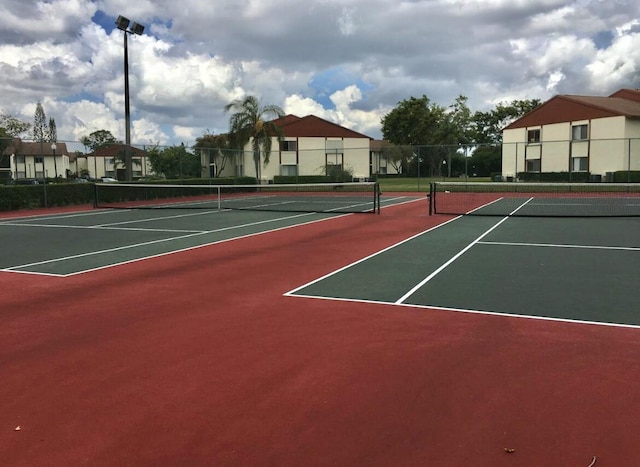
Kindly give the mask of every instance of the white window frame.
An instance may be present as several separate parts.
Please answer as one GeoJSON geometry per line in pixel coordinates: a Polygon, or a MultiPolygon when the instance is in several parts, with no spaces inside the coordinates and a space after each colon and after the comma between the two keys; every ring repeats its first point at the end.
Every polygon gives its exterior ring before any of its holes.
{"type": "Polygon", "coordinates": [[[539,158],[535,159],[527,159],[526,162],[526,169],[527,173],[540,173],[541,171],[541,160],[542,159],[539,158]],[[530,169],[530,168],[531,164],[537,166],[530,169]]]}
{"type": "Polygon", "coordinates": [[[572,125],[571,129],[572,133],[571,132],[572,141],[583,141],[588,139],[588,124],[580,124],[578,125],[572,125]]]}
{"type": "Polygon", "coordinates": [[[588,170],[588,158],[586,157],[573,157],[571,161],[572,165],[571,170],[572,168],[572,172],[587,172],[588,170]]]}

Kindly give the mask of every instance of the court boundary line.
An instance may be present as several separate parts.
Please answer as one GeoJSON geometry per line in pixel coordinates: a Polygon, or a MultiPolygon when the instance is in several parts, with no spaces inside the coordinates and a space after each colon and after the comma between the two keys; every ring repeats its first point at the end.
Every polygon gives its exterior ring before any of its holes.
{"type": "MultiPolygon", "coordinates": [[[[91,252],[59,258],[4,268],[0,268],[0,273],[25,274],[64,278],[154,258],[235,240],[297,227],[353,215],[357,213],[334,213],[329,217],[277,228],[194,246],[106,265],[66,274],[59,274],[46,272],[26,271],[21,268],[56,262],[60,262],[80,257],[106,253],[153,243],[176,240],[184,238],[265,223],[319,214],[320,213],[296,213],[290,216],[281,217],[248,224],[236,225],[209,231],[195,231],[179,230],[175,232],[188,232],[188,235],[175,237],[110,249],[91,252]]],[[[118,230],[131,230],[169,232],[174,230],[160,229],[128,228],[109,228],[108,225],[119,225],[127,223],[141,222],[193,215],[214,214],[224,212],[238,212],[230,209],[214,210],[209,210],[193,213],[182,214],[178,216],[163,216],[159,218],[144,219],[86,226],[72,226],[22,223],[16,222],[16,219],[51,219],[77,217],[115,213],[126,211],[131,211],[135,209],[122,210],[104,209],[77,212],[69,212],[47,215],[38,214],[21,217],[0,219],[0,224],[10,226],[27,227],[31,226],[40,227],[118,230]]],[[[383,209],[427,199],[423,196],[418,198],[410,198],[406,201],[380,207],[383,209]]],[[[392,200],[405,198],[407,196],[396,196],[392,200]]]]}
{"type": "Polygon", "coordinates": [[[504,217],[483,233],[434,271],[398,299],[396,303],[401,304],[419,289],[426,284],[448,267],[460,257],[478,243],[482,239],[498,227],[507,220],[515,213],[533,200],[533,196],[515,209],[507,216],[504,217]]]}
{"type": "Polygon", "coordinates": [[[0,269],[1,272],[31,274],[65,278],[127,264],[192,250],[213,245],[246,238],[325,221],[355,214],[351,213],[333,216],[320,219],[316,219],[298,224],[281,227],[216,241],[156,254],[128,260],[75,272],[66,274],[44,273],[29,271],[17,270],[23,268],[45,264],[65,261],[82,257],[107,253],[112,251],[116,251],[133,248],[141,246],[186,238],[240,228],[260,224],[299,217],[314,215],[314,213],[303,213],[264,221],[227,227],[210,231],[206,231],[192,234],[130,245],[109,249],[91,252],[22,265],[5,268],[0,269]]]}
{"type": "Polygon", "coordinates": [[[564,244],[531,243],[521,242],[503,242],[481,241],[477,244],[491,245],[512,246],[544,247],[553,248],[582,249],[608,250],[631,251],[640,251],[640,247],[630,247],[610,246],[588,245],[564,244]]]}
{"type": "MultiPolygon", "coordinates": [[[[491,311],[478,310],[428,305],[417,305],[404,303],[413,293],[429,281],[475,245],[480,244],[510,244],[506,242],[480,242],[483,238],[512,216],[516,212],[535,198],[530,198],[509,214],[503,218],[483,233],[476,239],[451,258],[395,302],[321,296],[300,294],[296,292],[341,272],[420,236],[459,219],[465,216],[458,216],[445,222],[408,238],[336,270],[283,294],[283,296],[325,300],[401,306],[412,308],[458,312],[531,319],[545,321],[618,327],[640,329],[640,325],[631,325],[619,323],[611,323],[540,316],[491,311]]],[[[555,246],[548,244],[529,244],[533,246],[555,246]]],[[[626,247],[608,247],[609,249],[613,248],[626,250],[626,247]]],[[[585,248],[584,246],[569,246],[564,247],[585,248]]],[[[640,251],[640,248],[633,248],[633,251],[640,251]]],[[[600,248],[607,249],[607,247],[600,248]]]]}
{"type": "MultiPolygon", "coordinates": [[[[343,267],[333,271],[314,280],[300,286],[283,294],[285,296],[299,296],[295,293],[298,291],[330,277],[385,252],[430,232],[457,220],[465,217],[465,215],[459,215],[455,217],[435,226],[414,235],[392,245],[360,259],[343,267]]],[[[475,209],[480,209],[497,201],[496,199],[486,204],[475,209]]],[[[509,216],[505,216],[495,227],[509,218],[509,216]]],[[[514,213],[521,207],[532,199],[531,198],[513,211],[514,213]]],[[[410,202],[418,201],[420,199],[426,199],[425,198],[414,199],[410,202]]]]}
{"type": "Polygon", "coordinates": [[[383,249],[373,253],[358,260],[342,267],[305,284],[291,290],[283,294],[285,296],[301,296],[296,294],[297,291],[307,287],[330,277],[363,262],[405,243],[437,229],[454,221],[463,217],[464,216],[457,216],[455,217],[435,226],[400,241],[383,249]]]}
{"type": "Polygon", "coordinates": [[[634,329],[640,329],[640,325],[636,325],[619,323],[613,323],[572,319],[541,316],[504,312],[480,310],[438,306],[401,303],[376,300],[357,299],[349,298],[319,296],[298,294],[287,296],[298,298],[333,301],[385,305],[395,307],[452,312],[485,315],[500,317],[517,318],[563,323],[587,325],[634,329]]]}

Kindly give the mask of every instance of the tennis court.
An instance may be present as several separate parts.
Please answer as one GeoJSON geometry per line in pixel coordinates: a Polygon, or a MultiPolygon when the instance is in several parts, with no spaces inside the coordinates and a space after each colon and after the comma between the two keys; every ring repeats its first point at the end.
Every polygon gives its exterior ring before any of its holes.
{"type": "MultiPolygon", "coordinates": [[[[119,202],[117,209],[97,209],[91,211],[0,220],[0,241],[14,247],[5,250],[0,258],[0,270],[66,276],[176,252],[288,228],[303,224],[328,220],[338,215],[363,211],[375,215],[378,207],[374,210],[373,191],[369,190],[364,195],[341,192],[326,197],[321,193],[297,192],[305,195],[303,200],[288,193],[263,193],[239,196],[235,195],[225,202],[225,208],[218,207],[220,193],[214,193],[214,201],[198,196],[181,197],[178,201],[164,197],[154,203],[135,201],[139,208],[132,208],[132,202],[119,202]],[[226,207],[230,202],[235,208],[226,207]]],[[[381,198],[384,206],[413,201],[421,196],[391,195],[381,198]]]]}
{"type": "Polygon", "coordinates": [[[289,293],[302,296],[354,300],[466,312],[489,313],[605,324],[640,325],[636,294],[631,293],[640,281],[640,218],[593,219],[589,218],[525,218],[471,217],[459,218],[411,238],[289,293]]]}
{"type": "Polygon", "coordinates": [[[381,214],[245,210],[220,207],[170,209],[146,198],[140,207],[6,216],[0,220],[0,241],[7,246],[0,254],[0,414],[0,459],[8,465],[350,465],[492,465],[632,466],[640,462],[636,433],[640,430],[640,346],[636,285],[640,282],[640,217],[546,217],[429,215],[425,196],[385,193],[380,198],[381,214]]]}

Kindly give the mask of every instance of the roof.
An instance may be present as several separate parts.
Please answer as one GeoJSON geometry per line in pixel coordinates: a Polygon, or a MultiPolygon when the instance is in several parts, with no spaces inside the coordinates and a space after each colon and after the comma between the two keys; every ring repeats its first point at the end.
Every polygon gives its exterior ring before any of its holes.
{"type": "Polygon", "coordinates": [[[290,114],[272,121],[281,128],[284,137],[317,137],[340,138],[361,138],[372,139],[370,137],[341,126],[313,115],[309,115],[304,117],[299,117],[290,114]]]}
{"type": "Polygon", "coordinates": [[[632,119],[640,119],[640,90],[622,89],[608,97],[572,95],[557,95],[523,116],[506,127],[505,130],[525,127],[609,117],[622,116],[632,119]]]}
{"type": "MultiPolygon", "coordinates": [[[[52,142],[47,142],[42,143],[38,142],[22,142],[19,138],[15,138],[10,145],[3,152],[3,154],[13,154],[23,156],[53,156],[52,142]]],[[[56,142],[56,155],[67,155],[68,151],[65,143],[61,142],[56,142]]]]}

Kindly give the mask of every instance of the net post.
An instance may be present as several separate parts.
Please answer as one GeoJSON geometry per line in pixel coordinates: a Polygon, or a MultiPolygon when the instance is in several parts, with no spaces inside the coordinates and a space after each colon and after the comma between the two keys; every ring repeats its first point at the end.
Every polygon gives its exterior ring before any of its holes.
{"type": "Polygon", "coordinates": [[[94,194],[93,206],[95,210],[96,209],[98,208],[98,190],[97,183],[94,182],[93,190],[94,194]]]}
{"type": "Polygon", "coordinates": [[[430,181],[429,188],[429,192],[428,196],[429,200],[429,216],[433,215],[435,198],[435,194],[434,183],[430,181]]]}
{"type": "Polygon", "coordinates": [[[374,201],[373,212],[375,213],[377,209],[377,214],[380,214],[381,210],[380,201],[381,193],[380,186],[379,182],[375,181],[374,192],[374,201]]]}

